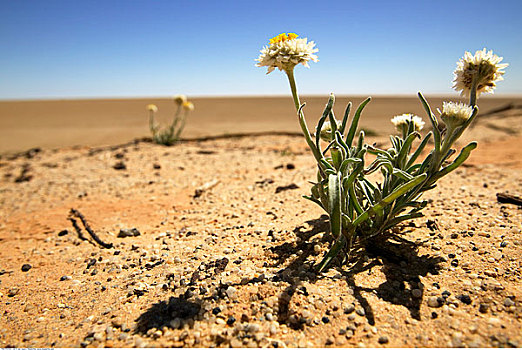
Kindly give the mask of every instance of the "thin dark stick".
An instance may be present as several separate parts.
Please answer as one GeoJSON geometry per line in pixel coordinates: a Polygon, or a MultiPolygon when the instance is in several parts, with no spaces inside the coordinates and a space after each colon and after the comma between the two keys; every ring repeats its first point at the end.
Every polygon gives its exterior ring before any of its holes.
{"type": "Polygon", "coordinates": [[[496,194],[497,198],[497,201],[500,203],[504,203],[513,204],[517,205],[522,206],[522,198],[514,195],[511,195],[507,193],[498,193],[496,194]]]}
{"type": "MultiPolygon", "coordinates": [[[[249,137],[272,136],[280,136],[301,137],[303,136],[302,132],[271,131],[265,132],[253,132],[224,134],[218,135],[200,137],[190,138],[182,138],[178,141],[181,143],[186,142],[199,142],[216,140],[225,139],[238,138],[249,137]]],[[[141,137],[129,142],[113,146],[93,148],[89,150],[89,155],[93,155],[101,152],[108,151],[113,151],[141,143],[149,143],[153,142],[152,138],[148,137],[141,137]]]]}
{"type": "Polygon", "coordinates": [[[82,233],[81,229],[78,224],[76,220],[74,218],[70,217],[68,219],[70,220],[74,228],[77,233],[79,238],[82,240],[87,240],[85,236],[82,233]]]}
{"type": "Polygon", "coordinates": [[[90,227],[87,222],[84,216],[77,210],[73,208],[71,208],[70,213],[71,215],[76,217],[80,219],[83,225],[87,231],[96,242],[103,247],[109,249],[113,247],[113,243],[106,243],[101,240],[97,235],[90,227]]]}

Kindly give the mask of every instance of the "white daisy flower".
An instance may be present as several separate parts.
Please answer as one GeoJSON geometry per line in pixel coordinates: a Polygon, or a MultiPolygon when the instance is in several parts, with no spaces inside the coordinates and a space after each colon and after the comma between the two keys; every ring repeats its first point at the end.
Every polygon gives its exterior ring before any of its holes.
{"type": "Polygon", "coordinates": [[[178,94],[178,95],[173,96],[173,99],[176,104],[181,105],[187,102],[187,98],[186,96],[182,94],[178,94]]]}
{"type": "Polygon", "coordinates": [[[493,93],[497,81],[503,80],[504,70],[509,64],[503,63],[499,63],[504,59],[494,54],[492,50],[488,51],[485,48],[476,52],[474,56],[469,52],[465,52],[464,57],[460,59],[454,72],[454,83],[453,88],[457,91],[461,91],[461,95],[465,97],[469,97],[472,86],[473,79],[476,75],[477,83],[477,97],[482,93],[493,93]]]}
{"type": "Polygon", "coordinates": [[[401,132],[405,135],[409,127],[409,123],[413,123],[414,127],[414,131],[420,131],[424,127],[425,123],[421,118],[415,115],[407,113],[407,114],[398,115],[392,118],[391,121],[399,132],[401,132]]]}
{"type": "Polygon", "coordinates": [[[268,68],[267,74],[270,73],[277,68],[282,71],[292,71],[296,65],[301,64],[309,68],[308,61],[318,62],[318,58],[314,53],[318,51],[313,41],[309,42],[308,43],[307,38],[296,38],[299,36],[294,33],[283,33],[271,39],[270,40],[269,45],[263,48],[258,59],[256,59],[258,67],[267,66],[268,68]]]}
{"type": "Polygon", "coordinates": [[[149,112],[153,112],[154,113],[158,111],[158,107],[157,106],[153,104],[150,104],[146,106],[146,108],[149,112]]]}
{"type": "Polygon", "coordinates": [[[472,107],[468,105],[463,103],[449,102],[443,102],[443,108],[442,112],[438,110],[441,115],[441,119],[447,124],[448,128],[455,128],[463,124],[471,115],[473,111],[472,107]]]}

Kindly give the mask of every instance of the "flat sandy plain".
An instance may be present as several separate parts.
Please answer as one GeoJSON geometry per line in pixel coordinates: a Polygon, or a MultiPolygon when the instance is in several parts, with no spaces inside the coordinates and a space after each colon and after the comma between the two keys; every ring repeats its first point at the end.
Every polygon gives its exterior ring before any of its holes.
{"type": "MultiPolygon", "coordinates": [[[[170,121],[176,109],[172,99],[145,99],[75,100],[7,101],[0,101],[0,153],[25,150],[33,147],[56,148],[67,146],[96,146],[123,143],[133,139],[149,135],[148,124],[148,113],[145,109],[146,104],[155,103],[159,108],[157,118],[165,127],[170,121]]],[[[195,110],[189,117],[184,137],[196,137],[243,132],[282,131],[299,132],[295,111],[290,97],[240,97],[236,98],[194,98],[195,110]]],[[[414,113],[421,116],[425,115],[417,97],[392,97],[376,96],[366,108],[360,126],[383,134],[393,132],[393,127],[388,120],[395,115],[405,113],[414,113]]],[[[305,110],[310,125],[314,125],[327,101],[327,97],[303,97],[302,100],[307,103],[305,110]]],[[[480,100],[481,111],[486,112],[509,103],[522,103],[522,98],[487,97],[480,100]]],[[[337,97],[335,111],[336,117],[341,118],[348,102],[353,101],[354,109],[368,96],[347,97],[337,97]]],[[[433,111],[441,107],[443,100],[451,100],[433,96],[430,100],[433,111]]]]}
{"type": "MultiPolygon", "coordinates": [[[[479,146],[465,165],[442,180],[423,197],[429,201],[424,216],[398,228],[414,246],[400,242],[353,257],[352,271],[335,266],[322,275],[312,269],[329,248],[328,226],[320,208],[300,197],[309,191],[308,181],[315,179],[315,164],[302,137],[269,135],[182,142],[171,147],[130,140],[148,135],[145,104],[157,103],[161,111],[174,111],[170,100],[145,100],[0,102],[0,347],[410,347],[522,347],[521,206],[497,201],[497,192],[522,196],[522,110],[518,107],[480,117],[462,141],[477,139],[479,146]],[[93,240],[76,217],[83,236],[79,235],[68,218],[72,207],[82,213],[101,240],[113,246],[106,248],[93,240]],[[118,237],[121,229],[135,229],[139,236],[118,237]],[[42,147],[40,151],[16,153],[32,147],[42,147]]],[[[298,131],[289,98],[194,99],[196,110],[187,124],[187,138],[237,132],[298,131]]],[[[363,116],[362,126],[378,133],[368,140],[386,145],[390,116],[409,111],[424,116],[416,99],[376,97],[363,116]]],[[[522,99],[480,99],[483,113],[522,99]]],[[[310,103],[307,113],[311,126],[325,99],[303,98],[310,103]]],[[[340,98],[336,115],[341,115],[348,98],[340,98]]],[[[440,99],[429,99],[433,107],[440,106],[440,99]]]]}

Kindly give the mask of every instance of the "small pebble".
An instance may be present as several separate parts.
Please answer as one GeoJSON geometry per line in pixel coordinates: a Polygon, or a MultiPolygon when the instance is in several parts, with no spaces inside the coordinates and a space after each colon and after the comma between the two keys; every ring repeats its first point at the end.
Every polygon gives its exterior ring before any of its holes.
{"type": "Polygon", "coordinates": [[[344,312],[345,314],[349,314],[355,311],[355,306],[352,304],[351,304],[346,307],[345,306],[344,312]]]}
{"type": "Polygon", "coordinates": [[[378,338],[378,342],[381,344],[385,344],[389,342],[389,340],[387,336],[381,336],[378,338]]]}
{"type": "Polygon", "coordinates": [[[489,305],[485,303],[481,303],[479,306],[479,312],[483,313],[487,313],[489,308],[489,305]]]}
{"type": "Polygon", "coordinates": [[[237,289],[235,287],[229,286],[226,291],[227,296],[231,299],[233,299],[236,295],[237,289]]]}
{"type": "Polygon", "coordinates": [[[437,297],[436,296],[433,296],[429,297],[427,302],[429,307],[436,308],[441,306],[437,297]]]}
{"type": "Polygon", "coordinates": [[[140,236],[141,234],[139,230],[135,228],[130,228],[132,229],[120,229],[120,230],[117,237],[122,238],[129,237],[133,237],[140,236]]]}
{"type": "Polygon", "coordinates": [[[463,303],[469,305],[473,302],[472,301],[469,295],[465,294],[461,294],[463,295],[458,295],[457,298],[459,300],[463,303]]]}
{"type": "Polygon", "coordinates": [[[32,267],[30,264],[23,264],[21,268],[21,271],[25,272],[29,271],[32,267]]]}

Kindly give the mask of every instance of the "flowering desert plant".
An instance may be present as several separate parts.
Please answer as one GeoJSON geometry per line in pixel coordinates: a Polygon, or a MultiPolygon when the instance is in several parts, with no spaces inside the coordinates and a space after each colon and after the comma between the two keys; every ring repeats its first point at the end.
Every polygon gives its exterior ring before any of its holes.
{"type": "Polygon", "coordinates": [[[154,143],[170,146],[177,142],[185,126],[188,113],[194,110],[194,105],[192,102],[188,101],[186,95],[175,95],[173,98],[174,103],[178,106],[172,122],[168,128],[162,131],[159,130],[159,125],[156,124],[154,118],[158,110],[157,106],[153,104],[149,104],[146,108],[149,112],[149,127],[152,134],[152,138],[154,143]]]}
{"type": "Polygon", "coordinates": [[[370,97],[360,104],[350,121],[351,103],[347,106],[342,121],[336,119],[333,112],[334,96],[330,97],[315,129],[315,136],[310,133],[307,125],[294,78],[294,67],[299,64],[307,66],[308,61],[317,61],[315,44],[292,33],[283,33],[271,39],[269,45],[261,50],[257,66],[267,66],[269,74],[276,68],[285,72],[288,78],[301,129],[317,163],[317,180],[312,182],[311,195],[305,197],[323,208],[329,214],[330,230],[334,240],[329,251],[318,266],[320,272],[340,255],[346,262],[351,251],[366,244],[395,235],[391,229],[401,222],[423,216],[421,211],[428,203],[420,199],[424,192],[434,188],[438,180],[460,166],[477,146],[475,141],[462,148],[458,156],[451,158],[457,152],[452,147],[465,130],[477,116],[478,110],[476,104],[477,96],[484,92],[492,92],[496,82],[502,79],[507,64],[500,64],[502,59],[485,49],[472,55],[468,51],[459,62],[455,71],[454,87],[469,99],[469,104],[444,102],[440,116],[446,127],[439,127],[439,121],[420,91],[418,95],[433,129],[422,138],[420,132],[425,123],[420,117],[410,114],[397,115],[391,120],[400,134],[390,136],[391,147],[385,150],[364,143],[365,132],[361,131],[356,135],[359,120],[365,107],[371,101],[370,97]],[[379,170],[382,176],[381,182],[371,182],[367,176],[379,170]],[[375,154],[376,158],[371,164],[365,166],[365,153],[375,154]],[[422,157],[431,138],[433,138],[433,149],[422,157]],[[415,139],[421,139],[420,143],[414,146],[415,139]]]}

